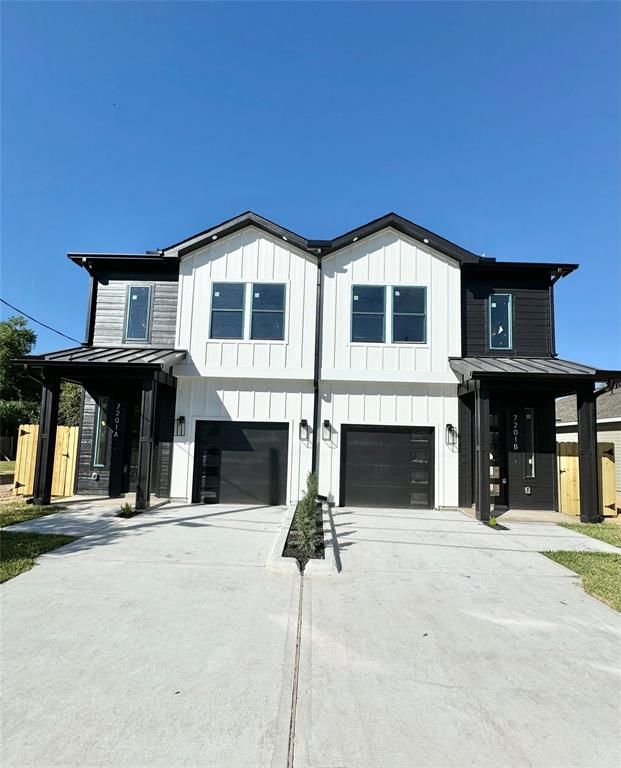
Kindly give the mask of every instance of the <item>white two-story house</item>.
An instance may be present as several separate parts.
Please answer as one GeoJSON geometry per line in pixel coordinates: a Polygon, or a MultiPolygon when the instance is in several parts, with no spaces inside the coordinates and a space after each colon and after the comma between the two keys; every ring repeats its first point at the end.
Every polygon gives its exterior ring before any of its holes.
{"type": "Polygon", "coordinates": [[[60,379],[76,381],[84,387],[77,492],[116,496],[135,489],[137,508],[147,508],[153,495],[189,503],[291,504],[302,496],[309,471],[317,471],[320,495],[335,505],[430,508],[474,505],[482,520],[489,516],[490,505],[553,509],[557,499],[554,430],[554,398],[576,392],[582,439],[581,500],[585,520],[598,512],[595,450],[595,382],[617,382],[621,374],[557,359],[554,343],[553,285],[577,265],[497,262],[477,255],[392,213],[331,240],[310,240],[250,212],[166,248],[139,254],[68,254],[90,274],[91,287],[85,343],[81,347],[20,359],[43,384],[42,413],[35,477],[35,504],[49,499],[60,379]]]}

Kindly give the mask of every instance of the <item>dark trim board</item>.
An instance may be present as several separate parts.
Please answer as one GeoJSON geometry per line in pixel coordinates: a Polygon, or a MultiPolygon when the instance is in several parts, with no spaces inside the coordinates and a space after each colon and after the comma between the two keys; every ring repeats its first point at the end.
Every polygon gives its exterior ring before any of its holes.
{"type": "MultiPolygon", "coordinates": [[[[411,509],[432,509],[435,504],[435,431],[433,427],[344,424],[341,428],[340,477],[339,506],[354,506],[389,507],[411,509]],[[374,477],[377,483],[367,483],[369,492],[372,488],[380,489],[379,494],[384,500],[373,500],[369,494],[363,502],[351,500],[351,487],[348,501],[348,469],[351,475],[354,465],[348,466],[348,453],[354,453],[356,449],[349,442],[349,437],[358,434],[376,434],[378,438],[393,435],[400,437],[417,433],[420,437],[420,446],[415,441],[409,440],[410,454],[400,465],[385,462],[383,470],[380,462],[390,455],[385,445],[383,449],[378,442],[376,456],[367,448],[369,463],[360,470],[365,473],[365,477],[374,477]],[[427,493],[424,503],[412,503],[411,499],[415,481],[411,475],[427,472],[427,493]],[[414,459],[412,452],[417,450],[421,453],[427,452],[427,458],[422,460],[414,459]],[[409,495],[409,502],[405,502],[409,495]]],[[[403,443],[394,453],[402,460],[407,446],[403,443]]],[[[398,442],[404,443],[403,439],[398,442]]]]}

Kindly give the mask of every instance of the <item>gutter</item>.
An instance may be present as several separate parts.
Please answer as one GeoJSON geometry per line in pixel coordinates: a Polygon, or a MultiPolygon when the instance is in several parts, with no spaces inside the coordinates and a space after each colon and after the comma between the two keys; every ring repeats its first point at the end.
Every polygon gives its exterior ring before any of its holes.
{"type": "Polygon", "coordinates": [[[321,363],[322,313],[322,248],[316,248],[317,262],[316,308],[315,339],[315,352],[313,386],[313,396],[312,449],[311,472],[317,472],[318,446],[318,437],[320,430],[319,420],[320,414],[319,379],[320,379],[321,363]]]}

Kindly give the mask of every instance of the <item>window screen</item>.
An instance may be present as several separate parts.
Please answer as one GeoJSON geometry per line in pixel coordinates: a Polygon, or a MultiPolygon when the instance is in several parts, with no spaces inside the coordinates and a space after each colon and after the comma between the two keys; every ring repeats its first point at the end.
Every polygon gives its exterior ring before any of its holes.
{"type": "Polygon", "coordinates": [[[424,343],[426,339],[426,287],[393,287],[393,342],[409,342],[424,343]]]}
{"type": "Polygon", "coordinates": [[[489,349],[512,349],[512,296],[509,294],[494,294],[489,297],[489,349]]]}
{"type": "Polygon", "coordinates": [[[378,286],[353,286],[352,299],[351,342],[383,342],[385,338],[385,288],[378,286]]]}
{"type": "Polygon", "coordinates": [[[251,340],[283,340],[285,323],[285,286],[281,284],[252,284],[252,309],[251,340]]]}
{"type": "Polygon", "coordinates": [[[229,339],[227,338],[239,339],[243,338],[244,312],[244,283],[214,283],[212,287],[211,323],[210,338],[229,339]]]}
{"type": "Polygon", "coordinates": [[[133,340],[146,341],[149,337],[150,311],[151,303],[151,286],[130,286],[128,290],[128,302],[126,328],[126,332],[125,336],[126,340],[133,340]]]}

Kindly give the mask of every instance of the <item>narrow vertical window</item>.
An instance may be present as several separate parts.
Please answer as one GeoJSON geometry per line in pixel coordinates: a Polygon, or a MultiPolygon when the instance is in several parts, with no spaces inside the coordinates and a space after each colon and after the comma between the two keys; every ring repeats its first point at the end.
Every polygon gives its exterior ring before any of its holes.
{"type": "Polygon", "coordinates": [[[94,468],[106,468],[108,461],[108,447],[109,439],[108,416],[110,408],[110,397],[99,397],[96,405],[93,441],[93,455],[92,462],[94,468]]]}
{"type": "Polygon", "coordinates": [[[492,350],[508,350],[512,348],[512,298],[511,294],[492,294],[489,298],[489,348],[492,350]]]}
{"type": "Polygon", "coordinates": [[[367,286],[353,285],[352,295],[351,342],[385,342],[385,297],[386,289],[382,286],[367,286]]]}
{"type": "Polygon", "coordinates": [[[241,283],[214,283],[212,287],[211,321],[210,338],[217,339],[243,339],[244,297],[245,284],[241,283]]]}
{"type": "Polygon", "coordinates": [[[524,408],[524,445],[525,467],[525,478],[536,478],[535,463],[535,425],[534,408],[524,408]]]}
{"type": "Polygon", "coordinates": [[[285,286],[281,284],[252,284],[252,306],[251,339],[256,340],[283,340],[285,324],[285,286]]]}
{"type": "Polygon", "coordinates": [[[393,342],[425,343],[426,339],[426,287],[393,287],[393,342]]]}
{"type": "Polygon", "coordinates": [[[147,341],[149,338],[150,313],[151,309],[151,286],[130,286],[128,290],[128,303],[126,317],[125,340],[147,341]]]}

